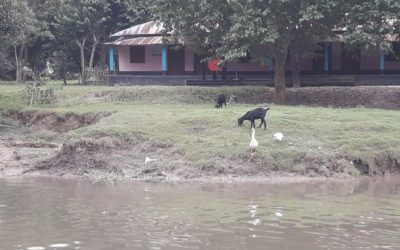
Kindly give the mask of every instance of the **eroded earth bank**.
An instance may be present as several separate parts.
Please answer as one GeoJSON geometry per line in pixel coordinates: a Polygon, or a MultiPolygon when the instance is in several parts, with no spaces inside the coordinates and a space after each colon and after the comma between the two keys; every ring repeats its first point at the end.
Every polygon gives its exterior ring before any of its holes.
{"type": "MultiPolygon", "coordinates": [[[[182,109],[197,109],[198,114],[179,116],[171,122],[167,121],[167,116],[175,116],[177,107],[168,103],[165,117],[158,113],[159,107],[145,109],[142,102],[148,102],[145,98],[138,100],[138,93],[130,93],[138,90],[128,88],[123,90],[100,91],[83,94],[81,100],[85,103],[87,97],[99,97],[90,99],[89,110],[93,110],[93,105],[99,105],[96,112],[85,112],[86,107],[80,112],[59,112],[46,109],[9,109],[2,112],[0,127],[0,174],[4,176],[33,175],[45,175],[71,177],[76,176],[98,179],[103,178],[126,178],[160,180],[215,180],[219,181],[242,180],[275,180],[298,179],[316,177],[338,177],[343,178],[364,175],[378,175],[399,174],[400,165],[395,143],[399,132],[395,125],[384,127],[385,122],[364,128],[360,122],[364,117],[357,117],[348,122],[359,124],[346,127],[334,137],[336,132],[328,127],[327,131],[332,131],[332,137],[325,138],[326,131],[318,131],[310,126],[314,123],[306,120],[316,115],[308,113],[320,110],[291,107],[289,109],[272,106],[268,127],[267,133],[257,129],[262,144],[267,146],[254,157],[250,157],[246,146],[248,142],[248,128],[238,127],[235,120],[237,115],[250,108],[251,102],[261,103],[257,94],[251,99],[248,94],[241,96],[237,94],[238,103],[230,103],[225,111],[212,108],[212,93],[204,103],[186,103],[181,100],[176,101],[178,105],[187,104],[182,109]],[[146,109],[143,115],[155,120],[143,121],[139,113],[134,113],[137,117],[131,121],[122,119],[125,126],[120,127],[121,117],[131,116],[131,109],[137,110],[146,109]],[[272,141],[268,135],[278,129],[285,130],[283,126],[287,127],[284,141],[278,144],[272,141]],[[124,133],[115,133],[115,131],[133,127],[128,122],[142,121],[144,123],[124,133]],[[218,125],[218,121],[214,124],[209,112],[214,112],[217,119],[226,120],[222,116],[229,117],[226,124],[218,125]],[[110,95],[123,95],[129,99],[118,102],[115,98],[104,98],[110,95]],[[180,133],[172,134],[176,130],[180,130],[179,125],[187,136],[181,138],[180,133]],[[365,138],[365,143],[360,139],[373,131],[373,138],[365,138]],[[246,139],[237,141],[229,136],[239,138],[242,134],[246,139]],[[305,124],[295,124],[303,118],[307,121],[305,124]],[[158,125],[153,124],[161,118],[164,122],[158,125]],[[146,156],[155,160],[145,163],[146,156]],[[360,145],[366,146],[369,150],[364,150],[360,145]],[[109,106],[110,103],[124,106],[109,106]],[[141,130],[144,125],[147,129],[141,130]]],[[[343,113],[329,121],[322,117],[315,117],[316,121],[321,120],[317,127],[329,126],[322,122],[345,124],[351,114],[343,113]]],[[[344,112],[365,113],[365,117],[380,111],[358,108],[344,112]]],[[[389,111],[388,123],[396,122],[399,117],[396,111],[389,111]]],[[[330,108],[320,111],[334,114],[343,110],[330,108]]],[[[193,100],[200,100],[199,92],[191,92],[196,94],[193,100]]],[[[262,105],[269,105],[268,93],[262,105]]],[[[151,105],[164,105],[162,100],[151,105]]],[[[192,114],[193,110],[187,110],[187,114],[192,114]]],[[[361,105],[369,106],[365,102],[361,105]]]]}

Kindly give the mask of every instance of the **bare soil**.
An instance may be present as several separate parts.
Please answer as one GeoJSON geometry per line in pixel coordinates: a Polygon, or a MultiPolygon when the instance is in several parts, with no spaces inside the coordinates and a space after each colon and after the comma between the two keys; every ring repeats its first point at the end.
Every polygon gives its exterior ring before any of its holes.
{"type": "Polygon", "coordinates": [[[0,145],[0,172],[7,176],[27,174],[37,175],[66,176],[75,176],[86,177],[91,179],[126,178],[160,180],[240,181],[247,180],[263,180],[290,177],[305,179],[309,177],[334,177],[347,178],[352,177],[351,173],[347,172],[348,164],[353,164],[361,175],[383,175],[400,173],[400,165],[398,160],[389,155],[381,155],[370,160],[355,159],[351,160],[344,157],[336,157],[328,160],[312,159],[305,157],[297,159],[298,164],[294,167],[292,172],[280,172],[274,171],[272,160],[258,156],[251,158],[247,155],[240,155],[234,158],[221,158],[217,157],[209,160],[205,163],[195,163],[186,159],[184,153],[176,146],[160,142],[148,141],[144,138],[138,138],[127,140],[109,137],[102,137],[68,142],[60,148],[47,147],[37,148],[38,145],[31,144],[36,147],[30,147],[27,143],[23,148],[17,144],[9,143],[0,145]],[[145,164],[146,156],[156,160],[145,164]],[[266,169],[265,166],[273,166],[266,169]]]}
{"type": "Polygon", "coordinates": [[[22,111],[14,110],[10,110],[3,115],[17,121],[18,121],[20,125],[34,129],[39,130],[47,130],[61,133],[65,132],[85,126],[93,124],[97,122],[102,118],[110,115],[113,113],[107,112],[93,113],[79,114],[70,112],[63,114],[59,114],[52,112],[48,112],[37,110],[22,111]]]}

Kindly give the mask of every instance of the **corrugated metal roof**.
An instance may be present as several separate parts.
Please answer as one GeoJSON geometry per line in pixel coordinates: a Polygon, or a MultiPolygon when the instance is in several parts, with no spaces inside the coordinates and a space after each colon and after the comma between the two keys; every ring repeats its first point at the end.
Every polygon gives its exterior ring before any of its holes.
{"type": "Polygon", "coordinates": [[[150,22],[145,23],[131,27],[127,29],[123,30],[111,35],[110,37],[131,36],[155,35],[162,35],[163,33],[163,23],[158,23],[154,21],[150,21],[150,22]]]}
{"type": "Polygon", "coordinates": [[[395,42],[400,40],[400,39],[399,35],[396,34],[392,35],[389,34],[385,35],[385,40],[388,41],[395,42]]]}
{"type": "Polygon", "coordinates": [[[170,37],[160,36],[153,36],[151,37],[146,37],[126,38],[120,38],[115,41],[106,43],[104,44],[113,45],[131,45],[129,46],[138,45],[148,45],[167,44],[184,44],[180,41],[173,42],[170,37]]]}

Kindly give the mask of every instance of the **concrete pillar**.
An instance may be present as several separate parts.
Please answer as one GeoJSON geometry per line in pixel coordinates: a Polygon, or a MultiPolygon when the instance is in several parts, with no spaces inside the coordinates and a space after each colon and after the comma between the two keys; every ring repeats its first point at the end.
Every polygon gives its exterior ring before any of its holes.
{"type": "Polygon", "coordinates": [[[379,62],[380,60],[379,66],[380,74],[384,75],[382,74],[384,74],[385,66],[385,56],[383,51],[381,51],[380,53],[379,62]]]}
{"type": "Polygon", "coordinates": [[[268,66],[268,71],[273,71],[274,69],[274,63],[272,58],[267,58],[268,66]]]}
{"type": "Polygon", "coordinates": [[[167,63],[167,46],[163,46],[162,49],[162,73],[163,75],[167,75],[168,68],[167,63]]]}
{"type": "Polygon", "coordinates": [[[329,60],[330,62],[329,53],[329,49],[330,45],[327,41],[325,44],[324,42],[324,54],[323,52],[324,58],[324,71],[327,75],[329,72],[329,60]]]}
{"type": "Polygon", "coordinates": [[[109,70],[110,72],[115,71],[115,67],[114,52],[114,48],[112,47],[110,47],[109,52],[109,70]]]}

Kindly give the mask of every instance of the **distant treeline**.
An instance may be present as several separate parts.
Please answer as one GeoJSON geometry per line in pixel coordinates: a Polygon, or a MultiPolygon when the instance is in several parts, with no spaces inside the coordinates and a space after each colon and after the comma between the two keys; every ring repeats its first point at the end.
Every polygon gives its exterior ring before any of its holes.
{"type": "Polygon", "coordinates": [[[105,52],[101,44],[107,40],[109,35],[117,31],[148,20],[150,15],[144,1],[135,0],[13,0],[0,0],[0,79],[23,81],[26,77],[23,72],[22,67],[27,66],[37,71],[42,70],[48,60],[55,70],[56,78],[65,79],[81,74],[84,68],[96,65],[105,66],[105,52]]]}
{"type": "Polygon", "coordinates": [[[102,43],[114,32],[145,21],[154,20],[163,22],[167,32],[171,32],[203,58],[219,58],[221,63],[247,58],[264,63],[273,63],[276,102],[285,102],[285,69],[287,54],[292,53],[293,83],[296,87],[299,65],[299,58],[312,54],[321,43],[335,39],[342,40],[348,49],[379,50],[385,53],[392,53],[392,41],[397,41],[400,27],[400,0],[217,0],[72,0],[0,0],[0,78],[22,80],[24,76],[21,70],[25,65],[34,69],[43,67],[47,60],[51,62],[59,78],[67,78],[70,71],[83,75],[85,67],[104,66],[106,52],[102,43]]]}

